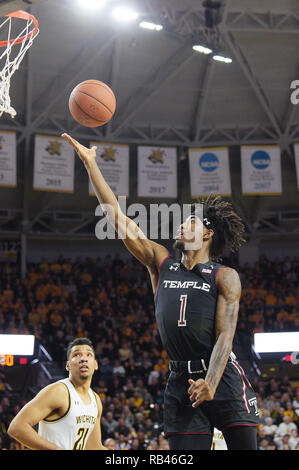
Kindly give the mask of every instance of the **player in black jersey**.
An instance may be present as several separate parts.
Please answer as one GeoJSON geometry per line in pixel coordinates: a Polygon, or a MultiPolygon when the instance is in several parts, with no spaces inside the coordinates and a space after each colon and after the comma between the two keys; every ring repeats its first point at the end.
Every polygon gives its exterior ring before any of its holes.
{"type": "Polygon", "coordinates": [[[181,252],[181,259],[178,263],[162,245],[148,239],[137,225],[123,213],[114,194],[104,178],[96,162],[96,147],[86,148],[67,134],[62,136],[72,145],[85,165],[96,194],[107,218],[120,235],[129,251],[146,266],[149,272],[155,297],[155,312],[162,343],[170,358],[170,374],[164,396],[164,428],[171,450],[210,450],[214,426],[222,432],[229,450],[256,450],[256,427],[258,423],[257,399],[245,374],[232,352],[232,344],[236,327],[241,289],[240,280],[237,271],[218,263],[225,249],[237,250],[243,241],[244,225],[229,203],[218,197],[209,197],[203,204],[203,213],[195,211],[179,228],[175,245],[181,252]],[[194,240],[202,243],[191,245],[194,240]]]}

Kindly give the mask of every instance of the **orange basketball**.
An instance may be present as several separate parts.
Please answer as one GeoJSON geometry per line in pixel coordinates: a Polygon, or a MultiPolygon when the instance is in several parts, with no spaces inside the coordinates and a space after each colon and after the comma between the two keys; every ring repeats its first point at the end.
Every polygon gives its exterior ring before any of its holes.
{"type": "Polygon", "coordinates": [[[69,109],[71,114],[76,121],[86,127],[97,127],[106,124],[112,117],[115,111],[116,105],[116,99],[114,94],[110,87],[101,81],[95,80],[87,80],[78,84],[71,93],[69,100],[69,109]]]}

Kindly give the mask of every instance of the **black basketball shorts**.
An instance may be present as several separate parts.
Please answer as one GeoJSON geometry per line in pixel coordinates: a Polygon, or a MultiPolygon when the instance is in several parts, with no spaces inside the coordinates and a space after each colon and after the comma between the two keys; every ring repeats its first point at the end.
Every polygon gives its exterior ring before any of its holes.
{"type": "Polygon", "coordinates": [[[214,427],[222,431],[231,426],[258,426],[258,414],[257,400],[254,392],[242,368],[236,360],[229,359],[212,401],[205,401],[196,408],[192,408],[192,403],[189,398],[188,390],[189,386],[188,379],[191,378],[195,381],[205,377],[205,373],[194,374],[171,372],[166,387],[164,397],[164,432],[166,436],[177,434],[213,434],[214,427]]]}

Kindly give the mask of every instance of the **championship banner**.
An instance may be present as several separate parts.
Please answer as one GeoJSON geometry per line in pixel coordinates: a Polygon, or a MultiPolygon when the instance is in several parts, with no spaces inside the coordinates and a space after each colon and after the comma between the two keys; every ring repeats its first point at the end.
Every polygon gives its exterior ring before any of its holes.
{"type": "Polygon", "coordinates": [[[297,187],[299,190],[299,143],[295,143],[294,146],[295,165],[296,169],[297,181],[297,187]]]}
{"type": "Polygon", "coordinates": [[[190,175],[191,197],[194,198],[207,196],[211,193],[223,196],[231,196],[231,184],[228,149],[228,147],[220,148],[189,148],[189,167],[190,175]]]}
{"type": "Polygon", "coordinates": [[[243,195],[278,195],[282,194],[281,156],[281,151],[279,146],[241,146],[241,163],[242,185],[242,191],[243,195]]]}
{"type": "Polygon", "coordinates": [[[33,189],[37,190],[72,193],[74,189],[74,150],[64,139],[55,136],[39,135],[35,135],[35,142],[34,165],[33,189]]]}
{"type": "Polygon", "coordinates": [[[173,198],[177,198],[177,153],[176,148],[138,146],[138,197],[152,197],[173,198]]]}
{"type": "Polygon", "coordinates": [[[16,135],[14,132],[4,131],[0,131],[0,187],[16,187],[17,183],[16,154],[16,135]]]}
{"type": "MultiPolygon", "coordinates": [[[[96,157],[96,161],[105,180],[116,196],[129,196],[129,146],[124,144],[119,144],[95,142],[90,142],[90,147],[97,146],[96,157]]],[[[89,195],[94,197],[95,193],[92,184],[89,179],[89,195]]]]}
{"type": "Polygon", "coordinates": [[[14,261],[14,263],[17,259],[18,255],[20,251],[20,241],[18,240],[13,241],[11,240],[0,240],[0,262],[14,261]]]}

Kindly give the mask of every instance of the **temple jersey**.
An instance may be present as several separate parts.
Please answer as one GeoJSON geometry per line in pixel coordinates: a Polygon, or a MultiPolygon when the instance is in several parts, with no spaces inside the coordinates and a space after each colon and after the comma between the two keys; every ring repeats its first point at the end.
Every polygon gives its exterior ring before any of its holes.
{"type": "Polygon", "coordinates": [[[90,404],[85,404],[82,400],[69,378],[58,381],[65,384],[68,390],[69,401],[69,405],[65,415],[55,420],[43,420],[39,422],[38,433],[40,436],[55,444],[65,450],[84,450],[87,441],[95,425],[98,415],[98,407],[94,393],[91,388],[89,390],[90,404]]]}
{"type": "Polygon", "coordinates": [[[209,358],[215,343],[215,318],[217,298],[216,278],[218,270],[226,266],[210,261],[204,264],[198,263],[192,270],[188,270],[181,262],[177,262],[172,256],[168,256],[161,264],[159,279],[155,294],[155,311],[158,328],[163,346],[171,360],[184,361],[209,358]]]}

